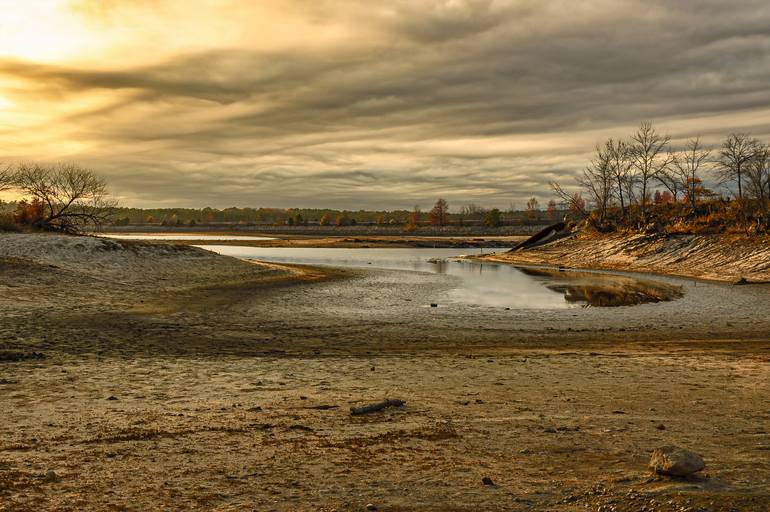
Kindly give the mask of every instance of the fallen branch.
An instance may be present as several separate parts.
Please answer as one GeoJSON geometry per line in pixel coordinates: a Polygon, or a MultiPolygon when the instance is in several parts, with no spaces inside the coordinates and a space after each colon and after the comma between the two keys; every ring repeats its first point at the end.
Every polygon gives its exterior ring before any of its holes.
{"type": "Polygon", "coordinates": [[[389,407],[399,407],[404,405],[405,401],[397,399],[386,399],[384,401],[359,407],[351,407],[351,415],[358,415],[367,414],[373,412],[379,411],[389,407]]]}

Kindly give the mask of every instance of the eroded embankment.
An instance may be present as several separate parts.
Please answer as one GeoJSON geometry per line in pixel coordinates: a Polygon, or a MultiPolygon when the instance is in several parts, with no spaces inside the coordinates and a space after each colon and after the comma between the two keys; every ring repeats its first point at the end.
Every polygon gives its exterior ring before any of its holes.
{"type": "Polygon", "coordinates": [[[770,238],[736,239],[719,236],[640,234],[636,235],[611,235],[598,238],[569,238],[528,250],[488,255],[484,259],[515,264],[563,266],[569,268],[609,269],[672,275],[727,282],[736,282],[743,279],[749,282],[770,282],[770,238]]]}

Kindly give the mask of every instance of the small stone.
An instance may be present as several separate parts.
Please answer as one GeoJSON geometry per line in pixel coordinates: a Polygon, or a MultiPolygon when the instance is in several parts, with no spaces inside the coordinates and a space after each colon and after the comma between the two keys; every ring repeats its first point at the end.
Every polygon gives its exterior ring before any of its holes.
{"type": "Polygon", "coordinates": [[[119,399],[115,396],[112,395],[108,397],[107,400],[112,401],[118,400],[119,399]]]}
{"type": "Polygon", "coordinates": [[[45,476],[45,481],[50,482],[58,482],[60,479],[58,475],[52,470],[48,470],[45,476]]]}
{"type": "Polygon", "coordinates": [[[486,476],[482,478],[482,483],[486,486],[493,486],[495,485],[491,478],[486,476]]]}
{"type": "Polygon", "coordinates": [[[657,430],[664,430],[666,429],[665,425],[661,423],[662,424],[658,424],[656,427],[657,430]]]}
{"type": "Polygon", "coordinates": [[[377,506],[371,503],[367,503],[369,504],[366,504],[365,509],[370,511],[374,511],[378,510],[377,506]]]}
{"type": "Polygon", "coordinates": [[[680,447],[671,445],[655,449],[653,453],[649,464],[649,468],[658,474],[674,476],[687,476],[702,470],[705,466],[703,459],[700,455],[680,447]]]}

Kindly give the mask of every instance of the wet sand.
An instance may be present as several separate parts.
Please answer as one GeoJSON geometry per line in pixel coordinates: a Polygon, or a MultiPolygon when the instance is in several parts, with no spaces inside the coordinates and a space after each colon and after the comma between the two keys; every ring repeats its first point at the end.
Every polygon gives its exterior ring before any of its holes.
{"type": "Polygon", "coordinates": [[[181,248],[182,255],[153,256],[152,243],[140,257],[83,253],[102,267],[24,259],[0,255],[0,353],[0,510],[363,510],[368,502],[383,510],[722,510],[767,510],[770,505],[770,321],[766,315],[770,294],[764,285],[733,286],[681,281],[685,295],[677,301],[618,308],[585,308],[533,312],[440,303],[451,282],[437,274],[261,266],[181,248]],[[698,479],[676,480],[651,475],[645,468],[652,449],[665,444],[678,444],[702,453],[708,467],[698,479]],[[350,416],[349,407],[387,398],[405,399],[407,406],[359,417],[350,416]],[[124,270],[108,267],[117,256],[124,270]]]}

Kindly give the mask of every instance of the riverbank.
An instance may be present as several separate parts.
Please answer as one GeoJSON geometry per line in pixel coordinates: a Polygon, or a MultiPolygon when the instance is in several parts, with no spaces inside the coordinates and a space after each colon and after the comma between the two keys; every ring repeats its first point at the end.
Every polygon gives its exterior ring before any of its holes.
{"type": "Polygon", "coordinates": [[[546,245],[526,250],[493,254],[480,257],[485,260],[520,265],[543,265],[576,269],[590,269],[617,270],[676,276],[731,283],[739,282],[760,283],[770,283],[770,238],[757,237],[747,238],[726,236],[638,234],[566,238],[546,245]]]}
{"type": "Polygon", "coordinates": [[[444,302],[453,280],[439,273],[298,267],[247,263],[190,247],[51,235],[1,235],[0,246],[0,411],[0,511],[80,510],[364,510],[369,503],[381,510],[612,510],[767,511],[770,500],[765,484],[770,478],[770,389],[768,296],[764,287],[682,282],[683,296],[675,301],[607,309],[509,310],[444,302]],[[703,455],[707,468],[699,478],[676,480],[651,475],[645,466],[653,449],[666,444],[680,444],[703,455]],[[359,417],[350,416],[349,407],[387,398],[406,400],[406,406],[359,417]]]}

